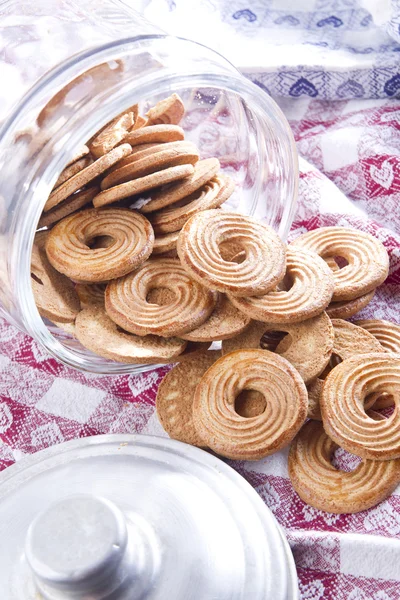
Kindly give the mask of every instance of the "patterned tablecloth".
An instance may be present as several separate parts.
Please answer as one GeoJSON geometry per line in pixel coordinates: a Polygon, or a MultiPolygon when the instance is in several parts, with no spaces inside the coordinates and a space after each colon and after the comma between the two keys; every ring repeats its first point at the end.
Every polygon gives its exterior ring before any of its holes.
{"type": "MultiPolygon", "coordinates": [[[[373,234],[383,242],[390,255],[390,274],[386,283],[378,290],[372,303],[362,313],[363,317],[386,318],[400,323],[400,131],[400,100],[376,98],[370,99],[324,101],[305,86],[297,99],[281,96],[278,100],[292,126],[300,155],[300,191],[298,208],[290,236],[324,225],[351,225],[373,234]]],[[[154,412],[156,389],[167,367],[140,375],[110,377],[89,375],[72,371],[48,356],[28,337],[0,320],[0,468],[4,469],[25,455],[73,438],[100,434],[133,432],[164,435],[154,412]]],[[[286,530],[297,563],[302,600],[399,600],[400,593],[400,486],[388,500],[375,508],[355,515],[329,515],[305,505],[292,489],[287,473],[287,452],[283,451],[260,461],[231,463],[255,488],[286,530]]],[[[353,0],[321,1],[321,10],[333,15],[332,7],[355,10],[353,0]]],[[[338,466],[350,467],[355,458],[341,451],[335,455],[338,466]]],[[[243,0],[232,0],[230,11],[247,10],[243,0]]],[[[159,1],[158,6],[168,4],[168,11],[178,10],[180,3],[159,1]]],[[[400,48],[383,32],[394,53],[400,48]]],[[[246,4],[263,5],[267,9],[271,2],[258,0],[246,4]]],[[[287,15],[293,14],[288,9],[290,2],[281,0],[287,15]]],[[[211,12],[216,3],[204,1],[211,12]]],[[[252,22],[249,16],[243,26],[247,28],[252,22]]]]}

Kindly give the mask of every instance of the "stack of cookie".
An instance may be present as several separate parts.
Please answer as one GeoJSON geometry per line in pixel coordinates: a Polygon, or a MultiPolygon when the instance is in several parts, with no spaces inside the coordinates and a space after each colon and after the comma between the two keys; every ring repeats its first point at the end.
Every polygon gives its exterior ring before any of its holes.
{"type": "Polygon", "coordinates": [[[386,420],[376,410],[400,400],[400,328],[380,321],[352,323],[344,321],[366,305],[388,274],[388,257],[384,246],[373,236],[349,228],[325,227],[302,235],[287,247],[271,228],[250,217],[219,209],[235,190],[232,180],[220,172],[217,158],[200,159],[196,146],[184,140],[184,133],[178,124],[185,111],[176,93],[140,116],[136,105],[105,126],[82,148],[63,172],[46,203],[32,253],[32,285],[39,312],[78,339],[89,350],[105,358],[127,363],[178,363],[160,384],[156,406],[161,423],[171,437],[212,450],[231,459],[254,460],[267,456],[290,444],[289,473],[296,491],[311,505],[338,513],[365,509],[387,496],[400,479],[400,410],[386,420]],[[365,459],[354,473],[335,471],[330,461],[337,444],[365,459]],[[221,350],[208,350],[213,342],[220,342],[221,350]]]}
{"type": "MultiPolygon", "coordinates": [[[[198,149],[184,138],[184,132],[178,124],[184,115],[183,103],[178,95],[174,94],[149,110],[145,117],[139,116],[137,104],[110,122],[80,149],[61,174],[44,207],[34,245],[32,264],[32,285],[39,313],[75,337],[89,349],[106,358],[123,362],[140,363],[169,362],[196,349],[205,347],[178,336],[188,334],[206,322],[214,330],[226,318],[227,335],[239,333],[250,321],[221,296],[196,283],[176,260],[169,260],[177,257],[176,245],[180,229],[193,214],[208,209],[216,209],[228,199],[234,190],[233,180],[221,173],[218,158],[199,159],[198,149]],[[135,302],[131,303],[124,298],[139,285],[140,295],[134,291],[135,302]],[[120,284],[108,287],[107,313],[104,309],[106,286],[112,281],[120,284]],[[161,310],[161,305],[169,303],[174,298],[174,308],[161,310]],[[134,272],[136,277],[122,281],[122,277],[134,272]],[[168,291],[170,277],[175,292],[168,291]]],[[[199,343],[207,339],[207,331],[200,331],[198,337],[199,343]]]]}
{"type": "Polygon", "coordinates": [[[261,266],[278,267],[281,255],[276,247],[266,256],[266,233],[258,240],[247,218],[232,214],[208,211],[192,217],[185,225],[178,238],[178,252],[181,262],[192,277],[211,289],[224,290],[229,301],[252,320],[243,332],[222,342],[222,349],[188,359],[171,370],[160,384],[157,397],[158,416],[165,430],[174,438],[209,449],[231,459],[251,460],[263,458],[292,443],[289,455],[289,474],[296,490],[303,499],[314,507],[333,512],[356,512],[371,507],[389,495],[400,481],[400,413],[396,412],[387,420],[376,410],[395,404],[400,392],[400,327],[384,321],[360,321],[355,324],[328,316],[332,310],[343,310],[343,315],[355,314],[355,306],[363,306],[387,276],[389,264],[386,251],[381,243],[370,235],[348,228],[326,227],[302,235],[287,247],[285,274],[275,272],[274,288],[262,294],[259,282],[269,279],[261,266]],[[331,459],[338,445],[364,459],[354,472],[340,472],[332,466],[331,459]],[[232,256],[224,255],[228,247],[232,256]]]}

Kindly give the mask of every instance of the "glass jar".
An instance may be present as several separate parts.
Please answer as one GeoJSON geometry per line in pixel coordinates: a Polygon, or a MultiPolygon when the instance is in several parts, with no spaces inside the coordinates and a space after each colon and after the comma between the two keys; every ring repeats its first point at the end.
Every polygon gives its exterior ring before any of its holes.
{"type": "Polygon", "coordinates": [[[249,214],[269,224],[285,239],[291,224],[296,202],[298,173],[296,149],[288,123],[279,108],[267,94],[240,74],[223,56],[197,43],[166,35],[147,22],[122,0],[7,0],[0,3],[0,70],[2,77],[0,106],[0,314],[18,328],[30,335],[52,355],[67,365],[90,372],[113,374],[149,370],[154,366],[128,365],[108,361],[86,350],[73,338],[41,318],[37,310],[31,288],[30,258],[34,235],[43,206],[61,171],[78,147],[114,116],[138,101],[142,112],[174,91],[182,97],[187,111],[182,125],[188,139],[198,144],[202,158],[217,156],[222,169],[233,177],[237,185],[228,208],[249,214]]]}

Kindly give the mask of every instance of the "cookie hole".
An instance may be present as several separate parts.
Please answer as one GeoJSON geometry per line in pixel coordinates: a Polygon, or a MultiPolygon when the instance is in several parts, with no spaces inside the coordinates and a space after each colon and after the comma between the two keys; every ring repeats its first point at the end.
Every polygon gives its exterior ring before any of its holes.
{"type": "Polygon", "coordinates": [[[102,235],[104,236],[97,236],[91,239],[86,241],[86,245],[92,250],[111,247],[110,246],[114,243],[114,241],[113,237],[106,235],[102,235]]]}
{"type": "Polygon", "coordinates": [[[146,297],[146,301],[150,304],[156,304],[160,306],[164,306],[170,304],[174,301],[175,297],[175,293],[171,289],[167,288],[160,287],[158,288],[154,288],[149,291],[146,297]]]}
{"type": "Polygon", "coordinates": [[[292,342],[291,337],[287,332],[279,331],[267,331],[262,335],[260,342],[260,348],[274,352],[283,353],[288,349],[292,342]],[[286,341],[283,343],[282,343],[284,339],[286,341]],[[278,350],[276,349],[280,346],[278,350]]]}
{"type": "Polygon", "coordinates": [[[42,285],[44,285],[43,282],[38,276],[31,272],[31,278],[39,284],[42,285]]]}
{"type": "Polygon", "coordinates": [[[235,399],[235,412],[239,415],[245,418],[249,418],[258,416],[264,412],[266,408],[266,400],[263,394],[256,390],[248,389],[243,389],[235,399]]]}
{"type": "Polygon", "coordinates": [[[277,287],[277,291],[283,291],[288,292],[292,287],[294,283],[294,281],[290,274],[286,274],[283,280],[279,283],[277,287]]]}
{"type": "Polygon", "coordinates": [[[341,256],[328,256],[323,258],[325,259],[325,260],[332,270],[332,271],[336,271],[342,269],[348,265],[349,263],[346,258],[345,258],[341,256]]]}
{"type": "Polygon", "coordinates": [[[375,392],[370,394],[365,397],[364,405],[366,410],[372,408],[375,410],[388,409],[394,407],[395,399],[393,395],[382,391],[383,392],[375,392]]]}
{"type": "Polygon", "coordinates": [[[222,259],[227,262],[234,262],[240,264],[244,262],[246,258],[246,253],[244,249],[241,244],[233,241],[227,240],[229,241],[222,242],[219,246],[219,251],[222,259]]]}
{"type": "Polygon", "coordinates": [[[331,462],[332,466],[338,470],[346,472],[350,472],[355,470],[361,462],[361,458],[339,447],[334,452],[331,458],[331,462]]]}

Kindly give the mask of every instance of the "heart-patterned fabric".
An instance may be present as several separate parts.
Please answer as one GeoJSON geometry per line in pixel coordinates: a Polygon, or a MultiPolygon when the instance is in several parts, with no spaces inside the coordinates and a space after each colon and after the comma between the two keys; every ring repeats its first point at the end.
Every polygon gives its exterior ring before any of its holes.
{"type": "Polygon", "coordinates": [[[249,77],[272,95],[324,99],[395,98],[400,96],[399,52],[400,48],[400,0],[131,0],[131,5],[142,9],[146,17],[170,33],[198,41],[218,50],[249,77]]]}

